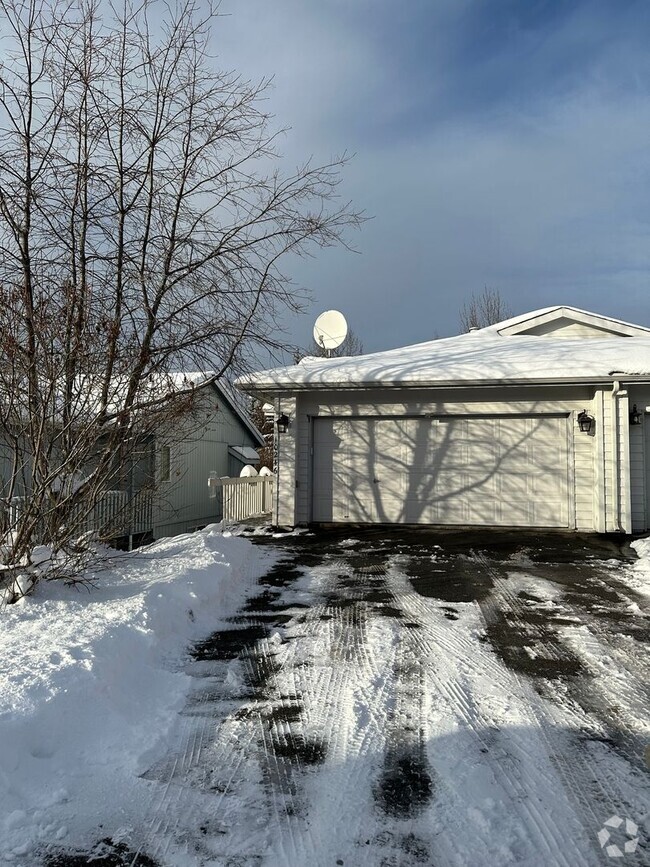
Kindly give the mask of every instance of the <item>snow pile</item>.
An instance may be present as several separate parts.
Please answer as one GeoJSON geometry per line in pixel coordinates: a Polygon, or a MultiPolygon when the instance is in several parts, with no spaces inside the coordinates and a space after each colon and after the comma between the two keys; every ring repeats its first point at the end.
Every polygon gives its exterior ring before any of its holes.
{"type": "Polygon", "coordinates": [[[88,577],[97,587],[77,589],[55,583],[39,585],[35,595],[0,612],[0,860],[29,864],[36,850],[59,844],[87,845],[102,836],[101,827],[120,827],[120,817],[131,823],[143,808],[145,782],[137,777],[164,747],[164,740],[192,681],[182,668],[187,644],[215,629],[234,610],[261,570],[264,553],[247,541],[211,527],[199,533],[163,540],[136,554],[115,554],[106,569],[88,577]]]}
{"type": "Polygon", "coordinates": [[[626,582],[635,589],[638,593],[650,596],[650,538],[645,538],[634,541],[631,546],[636,552],[639,559],[636,561],[631,569],[627,571],[626,578],[626,582]]]}

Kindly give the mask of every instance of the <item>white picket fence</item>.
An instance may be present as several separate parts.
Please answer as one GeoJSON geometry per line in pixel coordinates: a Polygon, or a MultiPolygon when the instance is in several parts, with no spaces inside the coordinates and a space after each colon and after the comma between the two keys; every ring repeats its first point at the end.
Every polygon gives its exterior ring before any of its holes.
{"type": "MultiPolygon", "coordinates": [[[[87,507],[79,506],[71,515],[70,522],[80,534],[95,533],[104,538],[114,538],[119,536],[134,535],[150,531],[153,526],[153,505],[151,491],[144,490],[138,492],[129,499],[129,494],[125,491],[107,491],[99,495],[93,509],[87,512],[87,507]]],[[[28,497],[13,497],[9,503],[8,514],[9,526],[16,526],[22,513],[25,509],[28,497]]]]}
{"type": "Polygon", "coordinates": [[[228,522],[235,522],[270,514],[272,510],[274,483],[274,476],[259,476],[255,477],[233,478],[224,478],[211,480],[215,487],[221,489],[222,503],[222,518],[228,522]]]}

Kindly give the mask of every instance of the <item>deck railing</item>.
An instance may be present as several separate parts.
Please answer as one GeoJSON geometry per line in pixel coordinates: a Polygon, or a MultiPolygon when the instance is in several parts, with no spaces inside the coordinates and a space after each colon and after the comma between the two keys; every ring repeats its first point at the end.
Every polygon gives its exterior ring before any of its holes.
{"type": "Polygon", "coordinates": [[[215,479],[211,481],[217,489],[221,489],[222,505],[222,517],[224,521],[234,522],[262,516],[271,513],[272,509],[274,482],[274,476],[258,476],[256,477],[230,478],[215,479]]]}
{"type": "MultiPolygon", "coordinates": [[[[108,539],[148,532],[152,530],[153,512],[153,500],[151,490],[142,490],[130,497],[126,491],[106,491],[99,495],[93,507],[89,508],[87,504],[80,504],[73,509],[68,519],[69,524],[81,535],[91,533],[103,539],[108,539]]],[[[28,503],[28,497],[13,497],[8,503],[8,526],[16,526],[28,503]]]]}

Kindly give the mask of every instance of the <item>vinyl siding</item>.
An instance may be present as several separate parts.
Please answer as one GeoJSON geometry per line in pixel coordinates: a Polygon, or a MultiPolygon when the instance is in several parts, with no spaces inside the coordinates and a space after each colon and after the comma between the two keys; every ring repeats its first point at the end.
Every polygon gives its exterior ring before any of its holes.
{"type": "Polygon", "coordinates": [[[574,413],[572,426],[573,436],[573,453],[574,467],[573,480],[575,503],[575,527],[579,530],[594,530],[595,516],[595,456],[596,430],[591,434],[587,435],[580,432],[577,420],[577,413],[574,413]]]}
{"type": "Polygon", "coordinates": [[[611,391],[607,390],[603,396],[603,428],[602,432],[604,465],[604,528],[605,532],[615,532],[618,528],[617,506],[618,500],[618,493],[615,489],[616,477],[616,455],[612,430],[613,416],[612,406],[613,402],[611,391]]]}
{"type": "Polygon", "coordinates": [[[632,528],[633,532],[642,532],[650,527],[650,513],[648,501],[648,493],[650,482],[650,434],[647,429],[650,422],[650,415],[645,414],[645,408],[650,405],[650,388],[631,387],[629,391],[629,407],[636,403],[638,410],[644,413],[642,425],[629,426],[630,473],[630,489],[632,528]]]}
{"type": "Polygon", "coordinates": [[[171,481],[161,483],[157,492],[154,516],[154,537],[158,538],[189,531],[221,519],[219,498],[211,499],[207,482],[211,470],[219,476],[227,476],[229,472],[228,446],[257,446],[251,435],[217,392],[206,388],[194,418],[169,440],[171,447],[171,481]]]}
{"type": "Polygon", "coordinates": [[[619,486],[620,508],[620,531],[627,533],[632,533],[632,520],[630,470],[629,403],[627,391],[621,391],[618,397],[618,411],[617,415],[618,427],[618,441],[619,445],[618,460],[616,471],[616,478],[619,486]]]}
{"type": "Polygon", "coordinates": [[[295,398],[286,397],[281,399],[277,407],[278,414],[286,414],[290,421],[287,432],[277,435],[276,471],[277,485],[273,513],[274,524],[281,526],[292,526],[299,522],[296,513],[296,494],[301,484],[300,477],[297,473],[297,446],[302,431],[305,425],[305,420],[297,415],[295,398]]]}

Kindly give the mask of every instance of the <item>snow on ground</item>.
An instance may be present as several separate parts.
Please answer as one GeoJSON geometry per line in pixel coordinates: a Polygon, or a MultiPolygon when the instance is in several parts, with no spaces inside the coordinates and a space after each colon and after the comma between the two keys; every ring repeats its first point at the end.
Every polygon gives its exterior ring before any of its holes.
{"type": "Polygon", "coordinates": [[[133,554],[114,554],[103,570],[87,577],[96,585],[91,588],[42,583],[34,595],[0,612],[0,861],[34,865],[38,849],[55,845],[83,846],[96,842],[109,827],[114,838],[128,838],[149,799],[149,784],[138,778],[160,751],[167,748],[166,739],[192,681],[181,665],[187,645],[210,630],[237,607],[268,559],[261,549],[254,549],[249,541],[218,531],[214,526],[199,533],[165,540],[133,554]]]}
{"type": "Polygon", "coordinates": [[[335,538],[300,536],[247,540],[212,530],[163,541],[135,555],[118,555],[89,591],[42,584],[35,596],[3,611],[0,635],[0,860],[35,867],[40,852],[93,850],[104,837],[131,852],[124,864],[170,867],[408,867],[418,865],[562,867],[647,864],[650,802],[642,753],[650,735],[647,719],[647,608],[642,597],[650,577],[650,542],[634,543],[640,559],[634,564],[582,555],[563,565],[547,561],[513,534],[513,556],[493,555],[461,538],[453,551],[420,535],[335,538]],[[637,851],[611,863],[599,844],[597,832],[614,813],[639,823],[637,851]]]}
{"type": "Polygon", "coordinates": [[[639,559],[635,563],[633,568],[628,571],[626,579],[630,585],[639,593],[650,597],[650,538],[638,539],[632,543],[632,547],[635,549],[639,559]]]}

